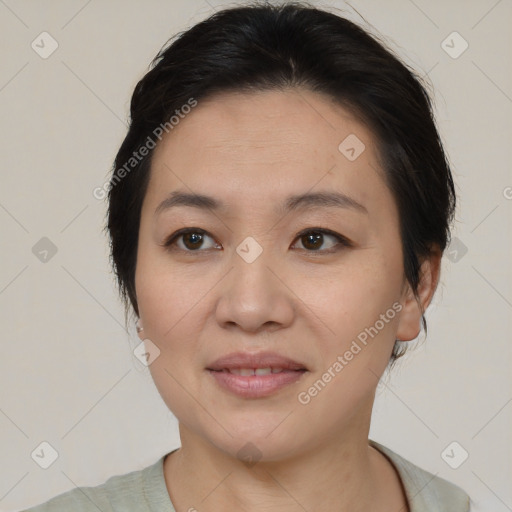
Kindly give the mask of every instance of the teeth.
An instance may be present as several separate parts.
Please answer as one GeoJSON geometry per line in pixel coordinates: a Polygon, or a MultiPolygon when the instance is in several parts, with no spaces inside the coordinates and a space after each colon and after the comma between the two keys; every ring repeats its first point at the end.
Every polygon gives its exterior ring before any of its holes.
{"type": "Polygon", "coordinates": [[[271,374],[271,368],[269,367],[265,368],[259,368],[255,370],[255,375],[266,375],[271,374]]]}
{"type": "Polygon", "coordinates": [[[224,371],[227,371],[228,373],[237,374],[235,375],[249,376],[254,375],[254,369],[242,369],[234,368],[232,369],[228,369],[224,371]]]}
{"type": "Polygon", "coordinates": [[[262,375],[266,375],[278,373],[282,372],[284,368],[273,368],[267,367],[265,368],[260,368],[254,369],[250,368],[246,369],[239,369],[235,368],[226,370],[228,372],[234,374],[243,376],[262,375]]]}

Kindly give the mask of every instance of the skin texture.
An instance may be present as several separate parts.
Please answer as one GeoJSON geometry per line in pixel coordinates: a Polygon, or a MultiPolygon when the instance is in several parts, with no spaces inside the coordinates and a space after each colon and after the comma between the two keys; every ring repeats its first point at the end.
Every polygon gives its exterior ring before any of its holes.
{"type": "MultiPolygon", "coordinates": [[[[404,277],[398,213],[391,193],[383,181],[373,134],[344,109],[324,96],[303,89],[249,93],[225,93],[203,101],[165,137],[155,150],[148,190],[142,208],[136,271],[136,288],[143,339],[148,339],[160,349],[160,355],[149,367],[158,391],[179,422],[182,448],[165,459],[164,470],[168,490],[178,512],[195,508],[200,511],[233,510],[301,511],[305,510],[407,510],[400,479],[388,459],[367,444],[371,415],[377,384],[388,363],[395,339],[413,340],[420,332],[421,311],[404,277]],[[296,382],[265,398],[241,398],[220,388],[205,367],[219,357],[235,351],[259,352],[268,349],[303,363],[309,370],[296,382]],[[365,329],[371,326],[396,303],[402,308],[307,405],[297,401],[298,393],[309,389],[365,329]],[[365,206],[367,213],[348,208],[316,208],[288,213],[274,211],[288,195],[321,191],[340,191],[365,206]],[[154,216],[157,206],[174,190],[210,195],[226,203],[226,210],[212,212],[182,205],[154,216]],[[170,235],[186,226],[207,231],[202,245],[181,236],[171,250],[163,245],[170,235]],[[298,233],[307,228],[327,228],[347,238],[353,245],[346,247],[327,234],[316,244],[298,233]],[[337,148],[348,135],[355,134],[365,145],[364,151],[352,162],[337,148]],[[235,250],[250,235],[264,250],[256,260],[248,264],[235,250]],[[259,450],[259,462],[251,466],[237,459],[237,452],[249,442],[259,450]]],[[[423,264],[419,296],[426,309],[438,283],[440,254],[437,250],[423,264]]]]}

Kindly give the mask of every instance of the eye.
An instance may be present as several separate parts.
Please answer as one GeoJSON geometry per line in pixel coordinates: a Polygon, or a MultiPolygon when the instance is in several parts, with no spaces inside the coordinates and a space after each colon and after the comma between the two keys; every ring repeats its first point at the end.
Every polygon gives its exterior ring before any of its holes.
{"type": "MultiPolygon", "coordinates": [[[[173,250],[176,248],[188,252],[197,252],[203,244],[205,238],[209,238],[213,240],[204,230],[197,228],[186,228],[176,232],[165,241],[163,245],[169,250],[173,250]],[[177,243],[181,240],[181,244],[177,243]]],[[[214,244],[218,249],[218,244],[214,244]]],[[[211,247],[207,247],[206,249],[213,248],[211,247]]]]}
{"type": "Polygon", "coordinates": [[[303,245],[308,252],[312,252],[329,253],[334,252],[340,249],[340,246],[345,247],[351,247],[353,244],[346,238],[330,230],[319,228],[312,228],[300,232],[296,239],[300,240],[303,245]],[[320,250],[326,236],[337,241],[337,243],[333,244],[329,249],[320,250]]]}

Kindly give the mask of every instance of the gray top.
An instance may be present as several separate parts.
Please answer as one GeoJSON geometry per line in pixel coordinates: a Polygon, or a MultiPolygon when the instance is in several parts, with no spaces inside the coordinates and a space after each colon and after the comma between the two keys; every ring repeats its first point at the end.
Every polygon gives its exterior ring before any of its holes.
{"type": "MultiPolygon", "coordinates": [[[[27,509],[21,512],[103,512],[176,512],[171,502],[164,478],[163,467],[164,455],[153,464],[143,469],[120,475],[112,476],[104,484],[93,487],[79,487],[63,493],[40,505],[27,509]]],[[[469,512],[470,497],[459,487],[418,467],[384,446],[370,439],[369,444],[385,455],[395,467],[402,481],[411,512],[469,512]]]]}

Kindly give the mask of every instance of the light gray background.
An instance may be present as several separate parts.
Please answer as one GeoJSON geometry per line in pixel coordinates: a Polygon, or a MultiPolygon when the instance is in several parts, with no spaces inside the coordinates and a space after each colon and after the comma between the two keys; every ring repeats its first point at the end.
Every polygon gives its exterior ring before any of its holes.
{"type": "MultiPolygon", "coordinates": [[[[0,73],[1,155],[0,223],[1,235],[0,305],[2,336],[0,401],[1,463],[0,470],[0,511],[13,511],[39,503],[76,486],[98,485],[111,476],[144,467],[179,444],[176,421],[158,395],[148,371],[131,353],[139,341],[131,325],[129,334],[123,328],[123,313],[109,268],[107,241],[101,231],[106,205],[92,196],[93,188],[102,186],[124,135],[131,92],[157,51],[172,35],[191,26],[224,5],[212,0],[137,1],[0,1],[1,67],[0,73]],[[58,450],[59,458],[45,471],[32,460],[31,453],[44,440],[58,450]],[[46,30],[60,46],[45,60],[30,45],[46,30]],[[36,258],[31,248],[44,236],[57,245],[57,253],[45,263],[36,258]]],[[[429,338],[411,351],[379,388],[370,437],[386,445],[418,465],[463,487],[472,496],[478,511],[512,511],[512,451],[511,326],[512,299],[511,244],[512,195],[511,154],[512,129],[511,2],[507,0],[391,0],[386,1],[354,0],[351,7],[343,2],[313,2],[318,6],[342,8],[349,18],[383,35],[404,60],[432,80],[440,130],[451,160],[459,194],[455,251],[443,264],[442,282],[428,314],[429,338]],[[452,441],[457,441],[470,455],[458,469],[452,469],[440,455],[452,441]],[[455,30],[470,44],[467,50],[454,60],[440,44],[455,30]]]]}

